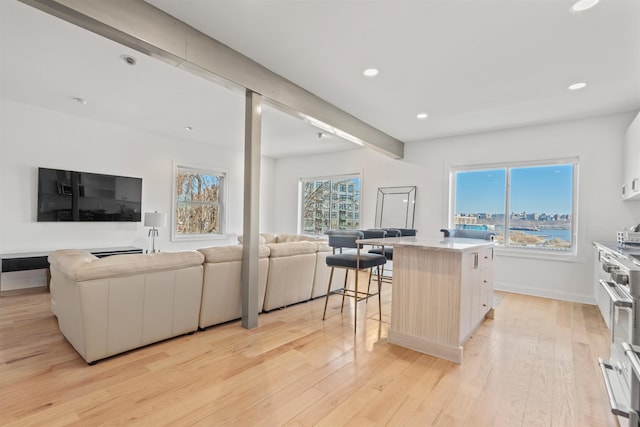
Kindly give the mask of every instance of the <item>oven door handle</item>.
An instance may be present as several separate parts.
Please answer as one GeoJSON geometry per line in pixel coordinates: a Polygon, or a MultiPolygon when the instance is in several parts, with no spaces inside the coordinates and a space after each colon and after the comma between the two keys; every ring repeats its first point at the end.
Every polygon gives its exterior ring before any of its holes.
{"type": "Polygon", "coordinates": [[[613,370],[613,367],[602,359],[598,357],[598,362],[600,366],[607,394],[609,399],[609,403],[611,408],[611,412],[615,415],[617,415],[625,418],[629,418],[629,412],[624,410],[619,407],[616,400],[614,396],[613,388],[611,384],[607,370],[613,370]]]}
{"type": "Polygon", "coordinates": [[[633,301],[625,298],[621,298],[619,294],[612,289],[615,285],[611,286],[609,283],[602,279],[600,279],[599,282],[602,287],[608,295],[612,302],[614,306],[619,307],[623,307],[632,308],[633,304],[633,301]]]}
{"type": "Polygon", "coordinates": [[[640,378],[640,359],[635,351],[631,345],[627,342],[623,342],[622,347],[624,351],[627,358],[628,358],[635,373],[636,377],[640,378]]]}

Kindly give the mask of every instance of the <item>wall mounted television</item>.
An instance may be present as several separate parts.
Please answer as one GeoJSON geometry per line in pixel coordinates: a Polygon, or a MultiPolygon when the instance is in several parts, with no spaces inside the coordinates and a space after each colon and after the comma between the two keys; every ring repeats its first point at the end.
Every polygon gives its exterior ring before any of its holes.
{"type": "Polygon", "coordinates": [[[141,222],[142,178],[128,177],[56,169],[38,168],[38,202],[37,221],[42,222],[52,221],[59,222],[63,221],[132,222],[141,222]]]}

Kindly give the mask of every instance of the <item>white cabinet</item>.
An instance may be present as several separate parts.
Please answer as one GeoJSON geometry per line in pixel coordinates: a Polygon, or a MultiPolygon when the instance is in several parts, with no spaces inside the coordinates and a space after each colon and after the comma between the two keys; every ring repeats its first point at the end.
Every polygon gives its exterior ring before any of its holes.
{"type": "Polygon", "coordinates": [[[626,131],[623,152],[623,175],[622,196],[624,200],[640,198],[640,113],[634,120],[626,131]]]}
{"type": "Polygon", "coordinates": [[[466,315],[463,307],[460,315],[464,317],[468,314],[469,319],[465,328],[461,330],[461,336],[464,341],[483,320],[490,311],[493,317],[493,247],[484,247],[468,253],[462,256],[467,258],[465,266],[469,271],[467,279],[463,284],[462,292],[470,295],[469,306],[466,315]]]}
{"type": "Polygon", "coordinates": [[[478,283],[480,290],[480,297],[477,303],[479,314],[475,319],[478,324],[490,313],[489,317],[493,318],[493,265],[494,251],[493,247],[485,247],[480,250],[479,257],[480,259],[479,264],[479,278],[478,283]]]}

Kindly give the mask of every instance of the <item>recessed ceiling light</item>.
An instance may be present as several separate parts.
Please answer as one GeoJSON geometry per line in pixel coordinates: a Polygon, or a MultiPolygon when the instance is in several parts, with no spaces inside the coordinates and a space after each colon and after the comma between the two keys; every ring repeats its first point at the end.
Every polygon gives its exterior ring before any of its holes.
{"type": "Polygon", "coordinates": [[[84,99],[79,97],[73,97],[73,100],[83,105],[85,105],[87,104],[87,100],[84,99]]]}
{"type": "Polygon", "coordinates": [[[589,9],[596,5],[599,1],[600,0],[577,0],[572,7],[573,10],[579,12],[589,9]]]}
{"type": "Polygon", "coordinates": [[[188,132],[193,130],[194,129],[190,126],[186,126],[184,127],[185,131],[187,131],[188,132]]]}
{"type": "Polygon", "coordinates": [[[137,65],[136,64],[137,61],[135,57],[128,55],[121,55],[120,58],[126,63],[131,66],[137,65]]]}
{"type": "Polygon", "coordinates": [[[428,116],[428,114],[423,112],[419,113],[417,115],[418,120],[419,119],[426,119],[428,116]]]}
{"type": "Polygon", "coordinates": [[[378,75],[379,72],[378,69],[374,68],[368,68],[363,71],[363,75],[368,77],[372,77],[378,75]]]}
{"type": "Polygon", "coordinates": [[[568,87],[569,90],[578,90],[583,88],[586,87],[587,84],[583,82],[579,82],[573,84],[568,87]]]}

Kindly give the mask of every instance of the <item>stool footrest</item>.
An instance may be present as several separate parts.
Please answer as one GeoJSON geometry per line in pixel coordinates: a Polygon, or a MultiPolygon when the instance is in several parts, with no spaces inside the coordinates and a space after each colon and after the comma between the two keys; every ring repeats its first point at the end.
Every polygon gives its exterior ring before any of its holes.
{"type": "Polygon", "coordinates": [[[341,295],[353,298],[355,298],[357,302],[368,299],[370,297],[377,296],[379,292],[371,293],[363,291],[356,291],[352,289],[347,289],[342,288],[331,291],[330,294],[334,294],[341,295]]]}

